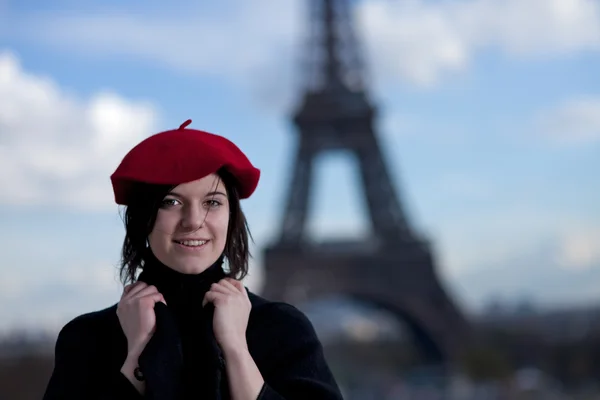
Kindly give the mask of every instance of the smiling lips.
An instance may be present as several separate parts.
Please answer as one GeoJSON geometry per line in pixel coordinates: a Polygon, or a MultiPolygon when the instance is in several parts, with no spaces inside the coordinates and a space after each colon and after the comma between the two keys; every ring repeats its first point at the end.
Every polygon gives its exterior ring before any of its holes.
{"type": "Polygon", "coordinates": [[[206,244],[209,241],[205,239],[199,240],[194,239],[192,240],[174,240],[174,242],[180,245],[190,248],[197,248],[201,247],[206,244]]]}

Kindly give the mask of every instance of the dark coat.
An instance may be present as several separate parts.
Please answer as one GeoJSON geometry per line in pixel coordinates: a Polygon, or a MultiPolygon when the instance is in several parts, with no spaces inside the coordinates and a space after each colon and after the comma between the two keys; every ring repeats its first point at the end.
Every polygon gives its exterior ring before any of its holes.
{"type": "MultiPolygon", "coordinates": [[[[172,395],[173,390],[182,390],[182,366],[186,351],[179,341],[174,342],[176,326],[169,319],[171,314],[164,304],[156,303],[157,327],[156,332],[139,359],[140,367],[145,370],[147,390],[151,386],[153,394],[142,397],[120,371],[127,354],[127,342],[116,314],[116,306],[78,316],[63,327],[58,336],[55,351],[55,365],[43,400],[68,400],[72,399],[111,400],[190,398],[190,389],[179,397],[172,395]]],[[[263,400],[342,400],[342,395],[325,360],[321,344],[310,322],[302,312],[289,304],[269,301],[249,292],[252,305],[246,336],[249,350],[265,381],[258,399],[263,400]]],[[[192,373],[187,372],[189,382],[198,386],[195,391],[204,399],[229,399],[228,380],[218,348],[212,352],[206,349],[214,349],[214,343],[203,339],[205,355],[196,358],[217,360],[213,364],[203,362],[203,366],[192,373]]],[[[212,333],[209,323],[206,328],[212,333]]]]}

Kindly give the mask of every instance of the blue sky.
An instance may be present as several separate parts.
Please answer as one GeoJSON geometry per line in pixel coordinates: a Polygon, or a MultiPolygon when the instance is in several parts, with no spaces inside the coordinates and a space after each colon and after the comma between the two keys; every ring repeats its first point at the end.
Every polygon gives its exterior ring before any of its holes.
{"type": "MultiPolygon", "coordinates": [[[[0,311],[1,331],[19,326],[55,328],[79,313],[113,304],[120,292],[114,272],[123,233],[118,208],[113,204],[109,176],[127,150],[145,136],[193,119],[193,127],[223,134],[238,144],[263,172],[257,193],[244,204],[256,241],[256,258],[248,285],[259,292],[262,278],[260,250],[277,231],[296,136],[288,119],[295,103],[305,14],[302,0],[254,1],[231,0],[201,4],[183,0],[167,7],[160,2],[107,2],[65,1],[20,3],[0,0],[0,181],[5,190],[0,211],[0,300],[17,304],[0,311]]],[[[355,16],[367,57],[374,98],[380,108],[379,135],[394,182],[414,228],[432,238],[441,277],[466,308],[479,308],[489,296],[497,295],[513,302],[526,294],[546,305],[600,300],[600,95],[600,2],[589,0],[413,0],[409,1],[364,0],[355,2],[355,16]]],[[[351,158],[341,153],[319,161],[310,234],[320,238],[368,232],[351,158]]]]}

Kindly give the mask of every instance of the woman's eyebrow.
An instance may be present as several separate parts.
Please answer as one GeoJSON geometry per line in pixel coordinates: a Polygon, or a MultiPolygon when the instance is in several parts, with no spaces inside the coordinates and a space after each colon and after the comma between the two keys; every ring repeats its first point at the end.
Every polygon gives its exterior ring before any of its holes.
{"type": "Polygon", "coordinates": [[[223,195],[221,196],[227,197],[226,193],[224,193],[220,191],[213,191],[208,193],[207,192],[206,196],[223,195]]]}

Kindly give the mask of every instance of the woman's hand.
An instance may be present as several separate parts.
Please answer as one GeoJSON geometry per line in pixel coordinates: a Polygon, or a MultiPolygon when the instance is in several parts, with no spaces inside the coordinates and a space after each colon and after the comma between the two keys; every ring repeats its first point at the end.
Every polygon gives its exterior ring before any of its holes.
{"type": "Polygon", "coordinates": [[[246,290],[241,282],[231,278],[225,278],[217,283],[212,284],[210,289],[205,295],[203,302],[203,306],[210,302],[214,304],[215,310],[213,321],[213,328],[216,339],[225,354],[237,351],[242,351],[247,350],[246,335],[246,330],[251,308],[251,304],[246,290]]]}
{"type": "Polygon", "coordinates": [[[128,344],[128,358],[133,357],[137,359],[153,334],[155,329],[156,319],[154,311],[154,307],[155,303],[160,302],[166,303],[162,294],[160,294],[155,286],[149,286],[143,282],[139,281],[134,284],[125,287],[121,298],[117,308],[117,314],[128,344]]]}

